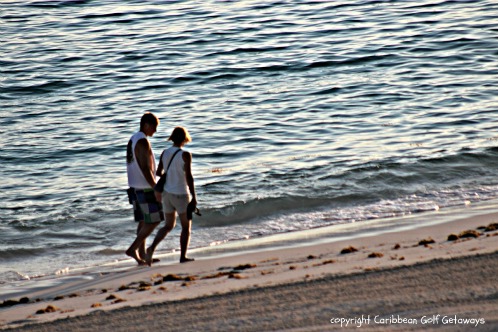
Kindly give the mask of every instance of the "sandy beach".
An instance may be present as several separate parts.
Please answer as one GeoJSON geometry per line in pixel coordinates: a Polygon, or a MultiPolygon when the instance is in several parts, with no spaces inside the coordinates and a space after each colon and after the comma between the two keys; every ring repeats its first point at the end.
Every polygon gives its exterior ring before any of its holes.
{"type": "Polygon", "coordinates": [[[0,310],[0,325],[6,331],[95,331],[137,331],[159,330],[170,331],[318,331],[342,329],[393,330],[492,331],[498,329],[498,285],[495,278],[498,273],[498,232],[495,228],[498,215],[490,213],[396,232],[382,232],[358,238],[278,249],[270,249],[211,258],[202,258],[187,264],[167,264],[162,262],[152,267],[134,267],[72,280],[55,286],[36,290],[23,298],[10,299],[27,303],[3,306],[0,310]]]}

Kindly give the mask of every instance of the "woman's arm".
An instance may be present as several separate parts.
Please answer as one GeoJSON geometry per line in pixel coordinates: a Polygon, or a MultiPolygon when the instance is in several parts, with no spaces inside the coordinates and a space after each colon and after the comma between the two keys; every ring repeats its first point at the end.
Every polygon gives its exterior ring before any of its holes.
{"type": "Polygon", "coordinates": [[[193,178],[191,166],[192,162],[192,156],[190,152],[188,152],[184,151],[182,155],[185,164],[184,165],[185,174],[188,187],[192,196],[192,200],[190,200],[196,204],[197,204],[196,197],[194,182],[194,178],[193,178]]]}
{"type": "Polygon", "coordinates": [[[163,165],[162,158],[163,160],[164,150],[161,154],[159,161],[159,162],[156,172],[156,174],[159,178],[162,175],[164,166],[163,165]]]}

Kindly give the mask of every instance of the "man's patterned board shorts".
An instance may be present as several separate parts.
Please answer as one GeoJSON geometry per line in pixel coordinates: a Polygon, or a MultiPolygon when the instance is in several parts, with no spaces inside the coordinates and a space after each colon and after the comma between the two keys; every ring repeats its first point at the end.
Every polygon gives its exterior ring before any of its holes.
{"type": "Polygon", "coordinates": [[[135,221],[143,221],[146,223],[157,223],[164,220],[164,214],[162,208],[162,204],[156,201],[155,195],[153,189],[135,189],[131,190],[128,190],[129,199],[134,208],[134,215],[135,221]]]}

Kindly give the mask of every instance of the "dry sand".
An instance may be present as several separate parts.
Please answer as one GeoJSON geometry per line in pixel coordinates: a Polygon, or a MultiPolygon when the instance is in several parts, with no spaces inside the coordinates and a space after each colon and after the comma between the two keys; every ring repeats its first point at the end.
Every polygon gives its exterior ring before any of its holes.
{"type": "Polygon", "coordinates": [[[397,232],[379,234],[356,239],[198,260],[187,264],[159,265],[148,268],[138,267],[63,284],[57,287],[37,291],[29,295],[30,302],[0,309],[0,323],[4,328],[22,331],[214,331],[321,331],[337,329],[359,329],[380,330],[498,331],[498,231],[478,229],[497,222],[498,214],[487,214],[480,216],[397,232]],[[448,235],[461,233],[468,230],[481,235],[476,238],[470,237],[448,242],[448,235]],[[39,310],[46,310],[50,306],[55,307],[53,312],[35,314],[39,310]],[[353,246],[357,251],[345,254],[340,251],[353,246]]]}

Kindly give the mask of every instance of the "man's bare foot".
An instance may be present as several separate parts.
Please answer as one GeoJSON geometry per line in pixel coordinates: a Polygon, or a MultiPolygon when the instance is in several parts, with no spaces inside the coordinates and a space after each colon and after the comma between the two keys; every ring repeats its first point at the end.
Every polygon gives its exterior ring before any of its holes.
{"type": "Polygon", "coordinates": [[[146,264],[146,262],[138,256],[137,252],[135,251],[127,250],[125,254],[135,259],[138,264],[138,265],[142,265],[146,264]]]}
{"type": "Polygon", "coordinates": [[[185,257],[180,259],[180,263],[185,263],[190,262],[195,260],[196,259],[192,258],[185,257]]]}

